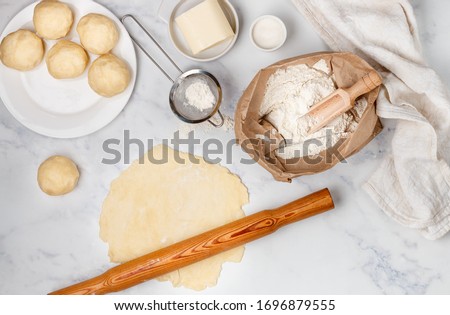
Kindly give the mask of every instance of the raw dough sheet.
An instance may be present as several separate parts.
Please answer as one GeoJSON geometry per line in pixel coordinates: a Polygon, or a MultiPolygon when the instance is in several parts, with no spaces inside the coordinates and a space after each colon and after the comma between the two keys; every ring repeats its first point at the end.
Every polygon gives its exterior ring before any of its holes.
{"type": "MultiPolygon", "coordinates": [[[[209,230],[244,217],[242,206],[248,203],[248,191],[239,178],[224,167],[207,163],[200,157],[195,157],[186,153],[177,152],[166,146],[158,145],[148,152],[141,163],[137,160],[115,180],[112,182],[110,191],[104,202],[100,222],[100,238],[109,244],[109,254],[111,261],[119,263],[125,262],[209,230]],[[161,161],[165,155],[166,163],[156,163],[153,161],[161,161]],[[197,162],[193,164],[193,157],[197,162]]],[[[201,290],[216,284],[224,262],[241,262],[245,247],[239,247],[170,273],[159,278],[162,281],[171,281],[174,286],[182,286],[196,290],[201,290]]]]}

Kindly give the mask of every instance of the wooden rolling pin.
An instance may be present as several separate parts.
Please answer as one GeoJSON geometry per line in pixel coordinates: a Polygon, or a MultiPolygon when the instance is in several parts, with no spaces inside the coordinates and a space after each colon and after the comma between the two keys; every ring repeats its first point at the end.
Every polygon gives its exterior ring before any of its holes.
{"type": "Polygon", "coordinates": [[[371,71],[359,80],[352,86],[344,89],[340,88],[323,100],[313,106],[305,116],[309,116],[309,119],[304,119],[307,124],[309,125],[308,134],[311,134],[317,131],[332,121],[336,118],[352,108],[353,108],[356,98],[373,90],[382,84],[382,80],[379,74],[375,71],[371,71]]]}
{"type": "Polygon", "coordinates": [[[188,239],[122,264],[107,271],[103,274],[94,278],[54,292],[50,295],[87,294],[103,294],[120,291],[175,270],[179,269],[222,252],[244,244],[272,233],[281,227],[286,225],[332,209],[334,208],[333,200],[327,188],[273,210],[267,210],[254,214],[188,239]]]}

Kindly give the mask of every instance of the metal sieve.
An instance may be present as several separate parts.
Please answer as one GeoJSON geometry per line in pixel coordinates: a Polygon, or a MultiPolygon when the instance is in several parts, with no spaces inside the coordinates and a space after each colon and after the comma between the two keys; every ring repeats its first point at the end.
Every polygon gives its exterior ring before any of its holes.
{"type": "Polygon", "coordinates": [[[157,67],[173,84],[169,96],[169,102],[172,110],[178,118],[187,123],[196,124],[207,121],[215,127],[220,128],[224,123],[224,118],[219,109],[222,101],[222,89],[217,79],[210,73],[204,70],[199,69],[195,69],[183,72],[180,68],[150,33],[133,15],[128,14],[123,16],[121,20],[124,25],[126,20],[130,19],[140,27],[142,31],[146,34],[177,70],[179,71],[180,75],[174,79],[169,74],[151,55],[143,46],[143,45],[132,36],[130,36],[133,41],[141,50],[157,67]],[[214,96],[216,101],[211,108],[203,110],[198,110],[195,106],[191,106],[186,98],[186,89],[192,84],[199,80],[206,83],[214,96]],[[216,123],[211,120],[216,114],[220,118],[220,122],[216,123]]]}

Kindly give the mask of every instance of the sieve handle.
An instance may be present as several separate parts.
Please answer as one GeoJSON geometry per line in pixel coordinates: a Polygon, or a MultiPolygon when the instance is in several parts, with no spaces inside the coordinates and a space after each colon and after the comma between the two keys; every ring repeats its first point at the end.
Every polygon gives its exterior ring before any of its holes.
{"type": "MultiPolygon", "coordinates": [[[[158,48],[181,74],[183,72],[175,62],[158,42],[151,34],[134,16],[130,14],[125,14],[120,20],[126,29],[125,21],[130,18],[134,23],[140,27],[143,32],[147,35],[158,48]]],[[[132,40],[141,50],[157,67],[173,84],[175,81],[168,73],[167,71],[163,69],[151,55],[143,46],[143,45],[130,34],[132,40]]]]}
{"type": "Polygon", "coordinates": [[[207,121],[212,125],[217,128],[219,128],[223,126],[225,122],[224,118],[221,112],[220,111],[219,109],[217,112],[217,113],[221,120],[222,121],[218,124],[215,123],[210,120],[207,121]]]}

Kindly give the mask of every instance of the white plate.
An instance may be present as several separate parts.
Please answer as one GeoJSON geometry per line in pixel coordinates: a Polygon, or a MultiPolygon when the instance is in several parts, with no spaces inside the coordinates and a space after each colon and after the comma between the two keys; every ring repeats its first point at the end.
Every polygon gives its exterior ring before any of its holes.
{"type": "MultiPolygon", "coordinates": [[[[74,24],[71,33],[65,38],[79,43],[76,26],[80,18],[89,13],[97,13],[102,14],[114,20],[120,32],[120,40],[112,52],[125,61],[129,66],[132,76],[130,84],[124,92],[112,98],[101,97],[91,90],[88,84],[87,71],[78,78],[66,80],[56,80],[49,74],[44,60],[36,69],[26,72],[22,72],[5,67],[0,61],[0,95],[5,105],[12,115],[26,127],[42,135],[58,138],[75,138],[90,134],[104,127],[117,117],[126,105],[132,93],[135,84],[137,68],[135,49],[129,34],[116,16],[103,6],[91,0],[65,0],[64,2],[70,5],[75,15],[74,24]]],[[[32,21],[33,13],[36,2],[30,5],[17,14],[9,23],[1,35],[0,40],[10,33],[22,28],[34,30],[32,21]]],[[[57,41],[45,41],[47,52],[57,41]]],[[[90,54],[91,62],[99,56],[90,54]]]]}
{"type": "Polygon", "coordinates": [[[231,3],[227,0],[220,0],[218,1],[235,34],[234,36],[227,40],[196,55],[193,54],[181,31],[177,26],[175,22],[175,18],[204,1],[205,0],[183,0],[179,1],[175,0],[163,0],[159,12],[159,16],[168,24],[170,37],[172,42],[176,48],[181,54],[190,59],[195,61],[206,62],[215,60],[226,54],[235,44],[239,34],[239,19],[236,11],[231,3]]]}

